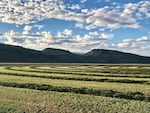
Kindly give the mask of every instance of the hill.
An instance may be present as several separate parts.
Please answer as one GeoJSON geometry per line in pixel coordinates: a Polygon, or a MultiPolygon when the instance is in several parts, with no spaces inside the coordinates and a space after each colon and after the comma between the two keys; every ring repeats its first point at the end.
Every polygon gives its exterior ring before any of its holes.
{"type": "Polygon", "coordinates": [[[146,57],[134,54],[122,52],[113,50],[97,49],[93,49],[93,50],[85,54],[84,55],[89,62],[92,63],[150,63],[150,57],[146,57]]]}
{"type": "Polygon", "coordinates": [[[150,64],[150,57],[146,57],[133,54],[129,53],[126,53],[118,51],[112,50],[98,49],[94,49],[91,51],[85,54],[80,55],[72,53],[69,51],[60,49],[48,48],[45,49],[41,51],[39,51],[31,49],[27,49],[19,46],[15,46],[4,44],[0,44],[0,62],[15,63],[137,63],[150,64]]]}
{"type": "Polygon", "coordinates": [[[50,61],[48,56],[44,54],[43,54],[39,51],[34,50],[30,49],[27,49],[19,46],[15,46],[3,44],[0,44],[0,62],[45,62],[50,61]]]}
{"type": "Polygon", "coordinates": [[[82,62],[82,60],[79,55],[72,53],[70,51],[59,49],[51,48],[47,48],[42,51],[41,52],[46,55],[53,56],[58,60],[55,62],[68,63],[71,62],[69,63],[73,62],[78,63],[82,62]]]}

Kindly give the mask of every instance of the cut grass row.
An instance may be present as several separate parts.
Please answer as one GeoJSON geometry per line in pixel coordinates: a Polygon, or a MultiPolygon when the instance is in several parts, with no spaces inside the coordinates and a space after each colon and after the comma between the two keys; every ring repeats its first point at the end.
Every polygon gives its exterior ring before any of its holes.
{"type": "Polygon", "coordinates": [[[66,72],[69,70],[64,71],[66,70],[60,71],[53,71],[55,70],[49,71],[51,70],[47,71],[43,70],[31,69],[27,69],[15,67],[7,67],[4,69],[15,71],[30,72],[44,73],[53,74],[67,74],[74,75],[78,75],[82,76],[80,75],[85,76],[94,76],[109,77],[122,77],[137,78],[150,78],[150,75],[135,75],[131,74],[133,75],[118,74],[109,74],[95,73],[90,73],[84,72],[86,73],[81,72],[75,73],[77,72],[66,72]]]}
{"type": "MultiPolygon", "coordinates": [[[[47,69],[56,68],[57,66],[57,69],[89,69],[90,71],[91,68],[96,69],[150,69],[150,65],[133,65],[135,66],[131,65],[133,66],[127,65],[29,65],[31,67],[41,69],[47,69]]],[[[27,66],[28,65],[23,65],[23,66],[27,66]]]]}
{"type": "Polygon", "coordinates": [[[59,79],[74,80],[78,80],[93,81],[107,81],[108,79],[108,82],[115,82],[115,79],[117,83],[118,82],[120,81],[124,83],[132,83],[132,81],[136,83],[137,80],[137,83],[140,83],[141,80],[141,83],[145,83],[143,82],[149,83],[150,81],[150,79],[148,78],[142,78],[128,77],[124,77],[120,76],[118,77],[104,76],[106,75],[101,76],[97,76],[83,75],[82,76],[77,74],[65,74],[49,73],[44,73],[32,72],[22,71],[6,69],[1,67],[0,70],[0,74],[4,74],[13,75],[20,76],[18,75],[23,76],[37,77],[46,78],[59,79]]]}
{"type": "Polygon", "coordinates": [[[150,104],[149,102],[129,100],[106,97],[88,95],[84,95],[69,93],[56,92],[46,91],[42,91],[27,89],[14,88],[6,87],[2,87],[0,86],[0,108],[1,113],[4,113],[7,111],[11,111],[6,113],[9,113],[15,112],[16,113],[24,113],[22,112],[29,113],[78,113],[149,113],[149,108],[150,104]]]}
{"type": "Polygon", "coordinates": [[[74,72],[92,72],[96,73],[95,72],[99,73],[103,73],[118,74],[144,74],[149,75],[150,73],[150,68],[143,68],[145,67],[141,68],[140,67],[130,68],[126,67],[122,68],[119,67],[114,69],[114,68],[111,67],[110,69],[110,66],[107,66],[107,68],[97,68],[97,66],[93,66],[87,67],[86,65],[86,68],[83,68],[79,66],[77,68],[76,66],[67,68],[65,69],[66,68],[61,68],[58,66],[59,67],[54,67],[47,69],[46,67],[45,69],[40,67],[31,66],[30,68],[33,69],[48,70],[46,71],[51,70],[62,71],[68,69],[66,70],[70,70],[74,72]]]}
{"type": "Polygon", "coordinates": [[[51,85],[59,87],[61,86],[62,87],[69,87],[67,86],[74,88],[81,88],[83,87],[91,89],[102,90],[114,90],[122,92],[140,92],[145,94],[148,95],[150,94],[150,89],[149,85],[137,84],[118,83],[101,82],[86,81],[82,81],[66,80],[49,79],[41,78],[28,77],[16,76],[12,76],[0,75],[0,81],[3,82],[8,82],[23,83],[44,84],[51,85]]]}
{"type": "Polygon", "coordinates": [[[23,83],[7,82],[0,82],[0,86],[12,87],[21,88],[25,88],[39,90],[52,91],[63,92],[67,92],[81,94],[85,94],[97,96],[111,97],[120,98],[132,100],[138,100],[143,101],[150,102],[150,95],[147,96],[140,92],[130,92],[124,93],[126,92],[120,92],[112,90],[100,90],[85,88],[80,88],[64,87],[60,87],[49,85],[43,84],[39,84],[23,83]]]}
{"type": "Polygon", "coordinates": [[[93,81],[98,82],[109,82],[124,83],[130,83],[141,84],[145,84],[149,85],[150,84],[150,80],[145,80],[147,79],[141,80],[143,79],[136,79],[138,80],[134,79],[129,79],[131,78],[127,79],[128,78],[124,79],[126,78],[121,79],[123,78],[111,78],[113,79],[104,77],[97,78],[83,77],[66,76],[58,75],[60,76],[56,75],[51,75],[47,76],[43,75],[32,74],[34,73],[29,74],[23,73],[25,74],[21,73],[16,73],[4,72],[0,72],[1,75],[12,76],[10,75],[15,76],[29,77],[44,78],[49,79],[53,79],[68,80],[73,80],[77,81],[75,80],[82,81],[91,81],[95,82],[93,81]]]}

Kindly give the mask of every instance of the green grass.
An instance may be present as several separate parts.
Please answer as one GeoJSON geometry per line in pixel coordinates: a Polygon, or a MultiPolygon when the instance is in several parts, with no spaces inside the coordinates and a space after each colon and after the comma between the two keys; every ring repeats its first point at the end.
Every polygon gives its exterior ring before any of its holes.
{"type": "Polygon", "coordinates": [[[80,76],[67,75],[66,73],[66,75],[62,74],[64,75],[60,74],[48,74],[46,75],[34,73],[22,73],[24,72],[19,73],[9,72],[5,72],[1,71],[0,74],[3,75],[10,76],[8,75],[12,76],[16,76],[31,77],[41,78],[54,79],[69,80],[73,80],[84,81],[88,81],[103,82],[112,82],[125,83],[129,83],[144,84],[150,84],[150,79],[142,78],[141,79],[137,78],[128,78],[128,77],[126,78],[122,77],[124,78],[120,77],[96,77],[82,76],[78,77],[80,76]]]}
{"type": "Polygon", "coordinates": [[[26,111],[22,109],[24,108],[22,108],[18,105],[13,105],[16,103],[12,102],[9,102],[5,100],[6,101],[2,101],[2,99],[0,99],[0,113],[23,113],[26,111]]]}
{"type": "Polygon", "coordinates": [[[3,64],[0,68],[0,113],[56,113],[149,113],[150,111],[150,66],[148,65],[80,65],[75,65],[43,64],[15,64],[7,65],[3,64]]]}
{"type": "Polygon", "coordinates": [[[75,70],[73,67],[72,69],[70,68],[66,69],[62,70],[63,69],[59,70],[58,71],[57,67],[53,67],[53,68],[48,70],[46,69],[47,70],[43,69],[31,69],[34,67],[6,67],[7,70],[20,71],[25,72],[23,73],[28,72],[32,72],[32,73],[34,72],[48,74],[46,73],[51,74],[49,73],[54,74],[67,74],[85,76],[97,76],[112,77],[127,77],[136,78],[134,77],[139,78],[150,78],[150,75],[148,74],[144,74],[138,73],[140,74],[135,74],[129,73],[130,71],[127,73],[129,74],[121,73],[123,74],[113,73],[109,72],[108,74],[109,70],[108,68],[105,72],[104,70],[100,72],[96,70],[94,72],[86,70],[84,72],[81,67],[81,70],[80,68],[75,70]]]}
{"type": "Polygon", "coordinates": [[[124,84],[122,83],[117,83],[101,82],[86,81],[82,81],[66,80],[60,80],[52,79],[38,78],[32,77],[34,78],[29,77],[13,76],[9,77],[11,76],[1,75],[0,77],[0,81],[3,82],[8,82],[23,83],[27,83],[40,84],[44,84],[56,86],[61,87],[59,86],[63,87],[67,87],[68,86],[74,88],[83,88],[81,87],[96,89],[98,89],[105,90],[103,89],[110,90],[122,91],[129,92],[141,92],[145,94],[150,94],[150,87],[149,85],[137,84],[128,84],[128,86],[125,82],[124,84]]]}
{"type": "Polygon", "coordinates": [[[44,84],[23,83],[9,82],[0,82],[0,85],[3,86],[10,87],[25,88],[39,90],[49,91],[66,92],[81,94],[85,94],[99,96],[111,97],[120,98],[134,100],[138,100],[143,101],[150,102],[150,95],[144,95],[143,93],[139,92],[121,92],[110,90],[101,90],[91,89],[83,87],[79,88],[67,87],[61,87],[55,86],[44,84]]]}
{"type": "Polygon", "coordinates": [[[129,100],[121,99],[117,99],[108,97],[104,97],[88,95],[84,95],[68,93],[50,92],[44,91],[40,91],[16,88],[10,88],[0,87],[1,91],[0,92],[0,100],[4,102],[8,102],[8,106],[10,102],[10,107],[12,107],[11,105],[13,102],[15,107],[16,106],[20,105],[20,108],[18,109],[22,109],[23,108],[25,112],[30,113],[38,113],[36,112],[47,113],[51,112],[54,113],[149,113],[150,107],[149,109],[150,103],[146,102],[129,100]]]}

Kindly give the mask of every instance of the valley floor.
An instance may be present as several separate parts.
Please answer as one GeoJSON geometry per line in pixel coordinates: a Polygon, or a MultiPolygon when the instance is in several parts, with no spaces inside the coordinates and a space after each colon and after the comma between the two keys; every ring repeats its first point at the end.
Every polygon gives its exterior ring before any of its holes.
{"type": "Polygon", "coordinates": [[[78,65],[60,64],[44,64],[46,65],[38,64],[1,64],[0,69],[0,113],[63,113],[150,113],[150,65],[98,65],[82,64],[78,65]]]}

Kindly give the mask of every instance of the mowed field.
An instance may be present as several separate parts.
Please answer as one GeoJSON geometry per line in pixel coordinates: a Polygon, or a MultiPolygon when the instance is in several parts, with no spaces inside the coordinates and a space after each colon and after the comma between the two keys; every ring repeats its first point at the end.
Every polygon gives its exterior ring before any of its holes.
{"type": "Polygon", "coordinates": [[[76,64],[1,64],[0,67],[0,113],[150,113],[150,65],[108,65],[76,64]]]}

